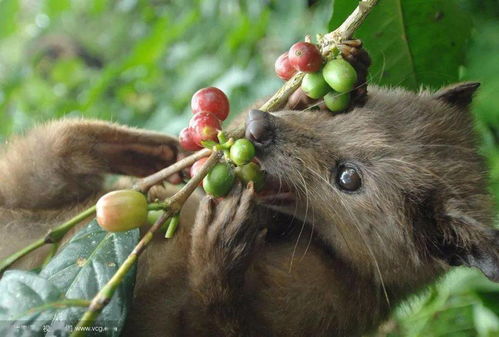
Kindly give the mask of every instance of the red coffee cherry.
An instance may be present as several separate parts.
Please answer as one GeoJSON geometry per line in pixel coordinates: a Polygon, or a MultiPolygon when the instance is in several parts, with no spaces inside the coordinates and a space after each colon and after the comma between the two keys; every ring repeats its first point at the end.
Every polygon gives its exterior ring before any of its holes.
{"type": "Polygon", "coordinates": [[[297,73],[297,70],[291,65],[289,61],[288,52],[284,53],[278,57],[275,63],[275,71],[278,77],[286,81],[288,80],[297,73]]]}
{"type": "Polygon", "coordinates": [[[187,126],[186,128],[182,129],[179,135],[179,141],[180,145],[184,150],[189,151],[196,151],[202,148],[203,147],[199,146],[193,141],[190,130],[187,126]]]}
{"type": "Polygon", "coordinates": [[[289,61],[292,66],[296,69],[303,72],[315,72],[320,70],[323,62],[321,54],[317,46],[311,43],[305,42],[298,42],[291,47],[289,51],[289,61]]]}
{"type": "Polygon", "coordinates": [[[220,129],[221,131],[221,122],[216,116],[209,112],[205,111],[202,111],[195,114],[191,119],[189,123],[190,132],[193,142],[198,145],[202,146],[201,142],[208,140],[217,141],[217,134],[220,129]]]}
{"type": "Polygon", "coordinates": [[[228,99],[224,92],[217,88],[213,87],[209,87],[198,90],[192,97],[191,104],[192,112],[195,114],[202,111],[206,111],[211,113],[215,116],[222,121],[226,119],[229,113],[230,108],[228,99]]]}

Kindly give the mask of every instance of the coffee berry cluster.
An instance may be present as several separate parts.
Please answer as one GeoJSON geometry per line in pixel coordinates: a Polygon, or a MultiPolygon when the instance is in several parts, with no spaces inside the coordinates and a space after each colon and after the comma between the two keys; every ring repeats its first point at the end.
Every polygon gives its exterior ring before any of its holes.
{"type": "MultiPolygon", "coordinates": [[[[238,179],[245,184],[253,182],[255,190],[262,190],[264,183],[264,174],[260,167],[255,160],[255,147],[248,139],[228,140],[222,129],[222,123],[229,114],[229,102],[225,94],[219,88],[209,87],[198,91],[192,96],[191,106],[193,114],[188,126],[181,131],[179,137],[180,146],[187,151],[197,151],[204,147],[224,152],[224,156],[219,162],[215,164],[203,179],[202,186],[206,193],[216,197],[226,196],[238,179]]],[[[119,190],[107,194],[100,198],[96,205],[96,216],[98,224],[105,230],[114,232],[130,230],[141,226],[147,223],[152,223],[162,214],[161,210],[150,210],[145,195],[135,190],[119,190]]],[[[178,222],[178,214],[170,219],[169,224],[163,229],[166,237],[172,237],[178,222]]],[[[208,158],[206,157],[195,162],[190,169],[190,176],[194,177],[200,170],[208,158]]]]}
{"type": "Polygon", "coordinates": [[[323,58],[317,45],[307,42],[297,42],[289,50],[280,56],[275,63],[275,73],[282,79],[287,81],[299,71],[306,73],[301,84],[301,88],[307,96],[313,99],[323,99],[326,106],[331,112],[339,112],[344,110],[349,106],[351,93],[358,79],[356,71],[352,65],[341,57],[338,52],[334,53],[331,60],[324,62],[323,58]]]}
{"type": "MultiPolygon", "coordinates": [[[[185,150],[194,151],[206,147],[212,149],[223,150],[225,157],[212,168],[202,182],[202,186],[206,193],[216,197],[223,197],[229,192],[238,177],[245,185],[252,180],[256,190],[262,189],[264,181],[264,175],[258,164],[254,162],[255,152],[255,147],[248,139],[228,140],[222,129],[222,123],[229,114],[229,102],[225,94],[218,88],[211,87],[201,89],[193,95],[191,103],[193,115],[188,126],[181,131],[179,137],[180,144],[185,150]]],[[[202,158],[193,164],[190,169],[190,176],[194,178],[208,158],[202,158]]]]}

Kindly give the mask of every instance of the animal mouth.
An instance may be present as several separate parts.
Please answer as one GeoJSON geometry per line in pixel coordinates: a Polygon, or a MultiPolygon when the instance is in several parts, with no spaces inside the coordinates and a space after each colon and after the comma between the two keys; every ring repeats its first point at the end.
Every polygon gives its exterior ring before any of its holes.
{"type": "Polygon", "coordinates": [[[296,198],[295,194],[291,187],[283,179],[279,179],[279,177],[269,174],[265,169],[264,164],[257,158],[256,160],[258,163],[266,173],[265,180],[265,184],[263,189],[257,193],[257,200],[260,204],[272,206],[290,206],[295,204],[296,198]]]}

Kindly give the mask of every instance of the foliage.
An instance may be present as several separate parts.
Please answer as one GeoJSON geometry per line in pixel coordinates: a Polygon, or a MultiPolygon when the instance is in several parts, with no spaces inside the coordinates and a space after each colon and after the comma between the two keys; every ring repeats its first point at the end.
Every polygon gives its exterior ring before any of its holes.
{"type": "Polygon", "coordinates": [[[324,31],[324,24],[329,18],[328,3],[321,4],[315,11],[307,12],[302,23],[293,19],[302,16],[307,6],[301,1],[294,2],[278,1],[269,3],[253,1],[226,2],[218,0],[199,1],[189,0],[160,1],[149,4],[145,1],[125,1],[121,2],[89,1],[61,2],[48,0],[37,6],[22,9],[30,19],[18,21],[15,31],[1,41],[0,56],[0,82],[2,86],[0,97],[0,110],[3,116],[0,131],[2,136],[17,132],[43,120],[65,116],[81,116],[108,119],[176,134],[187,123],[190,113],[188,106],[192,94],[201,87],[215,85],[228,94],[234,111],[239,111],[258,99],[276,90],[281,82],[271,74],[275,58],[293,42],[301,38],[304,32],[318,33],[324,31]]]}
{"type": "MultiPolygon", "coordinates": [[[[31,336],[57,335],[66,336],[76,324],[87,308],[80,306],[70,306],[74,302],[83,299],[89,301],[108,281],[132,250],[138,241],[139,233],[138,229],[121,233],[110,233],[102,230],[94,220],[76,234],[63,248],[39,273],[24,271],[7,271],[0,281],[0,331],[3,336],[18,335],[22,332],[31,336]]],[[[115,295],[100,315],[94,326],[105,330],[99,331],[98,336],[119,336],[131,301],[135,276],[135,269],[126,276],[115,295]]]]}
{"type": "MultiPolygon", "coordinates": [[[[186,123],[190,116],[189,101],[192,94],[201,87],[212,85],[222,88],[229,96],[232,111],[241,111],[256,100],[274,92],[282,84],[272,72],[275,58],[305,35],[325,32],[333,10],[332,25],[339,23],[356,2],[349,0],[290,1],[286,0],[251,1],[193,0],[148,1],[144,0],[111,1],[107,0],[46,0],[40,1],[0,0],[0,138],[22,131],[34,124],[53,118],[81,116],[106,119],[176,134],[186,123]]],[[[434,88],[458,80],[478,80],[483,84],[472,106],[483,150],[490,167],[491,191],[499,201],[499,152],[497,146],[499,135],[499,62],[499,4],[497,0],[381,0],[379,6],[358,33],[374,60],[370,82],[404,86],[416,90],[422,85],[434,88]]],[[[457,269],[433,287],[400,306],[391,320],[379,334],[383,336],[477,336],[484,337],[499,336],[498,287],[488,282],[476,271],[457,269]]],[[[25,277],[33,282],[47,282],[43,272],[38,276],[31,274],[11,274],[11,278],[25,277]]],[[[39,298],[47,302],[55,292],[64,294],[64,286],[39,298]]],[[[77,295],[82,297],[95,292],[96,288],[77,295]]],[[[55,268],[57,259],[47,266],[55,268]]]]}
{"type": "MultiPolygon", "coordinates": [[[[370,51],[370,55],[373,63],[370,69],[372,81],[381,85],[403,86],[416,91],[422,86],[431,87],[437,89],[446,84],[458,81],[458,67],[463,64],[466,47],[471,30],[471,19],[454,1],[441,0],[417,2],[408,0],[385,0],[370,15],[359,29],[356,36],[364,41],[366,49],[370,51]]],[[[328,28],[338,27],[353,10],[357,2],[337,1],[334,4],[334,14],[328,28]]]]}

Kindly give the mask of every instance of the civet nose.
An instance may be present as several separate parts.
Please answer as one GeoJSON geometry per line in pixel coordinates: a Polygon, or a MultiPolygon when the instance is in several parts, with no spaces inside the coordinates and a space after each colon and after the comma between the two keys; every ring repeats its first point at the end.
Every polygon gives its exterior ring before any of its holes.
{"type": "Polygon", "coordinates": [[[254,109],[249,111],[246,121],[246,129],[245,136],[250,140],[258,147],[263,147],[271,143],[274,137],[274,131],[272,123],[272,115],[269,113],[254,109]]]}

